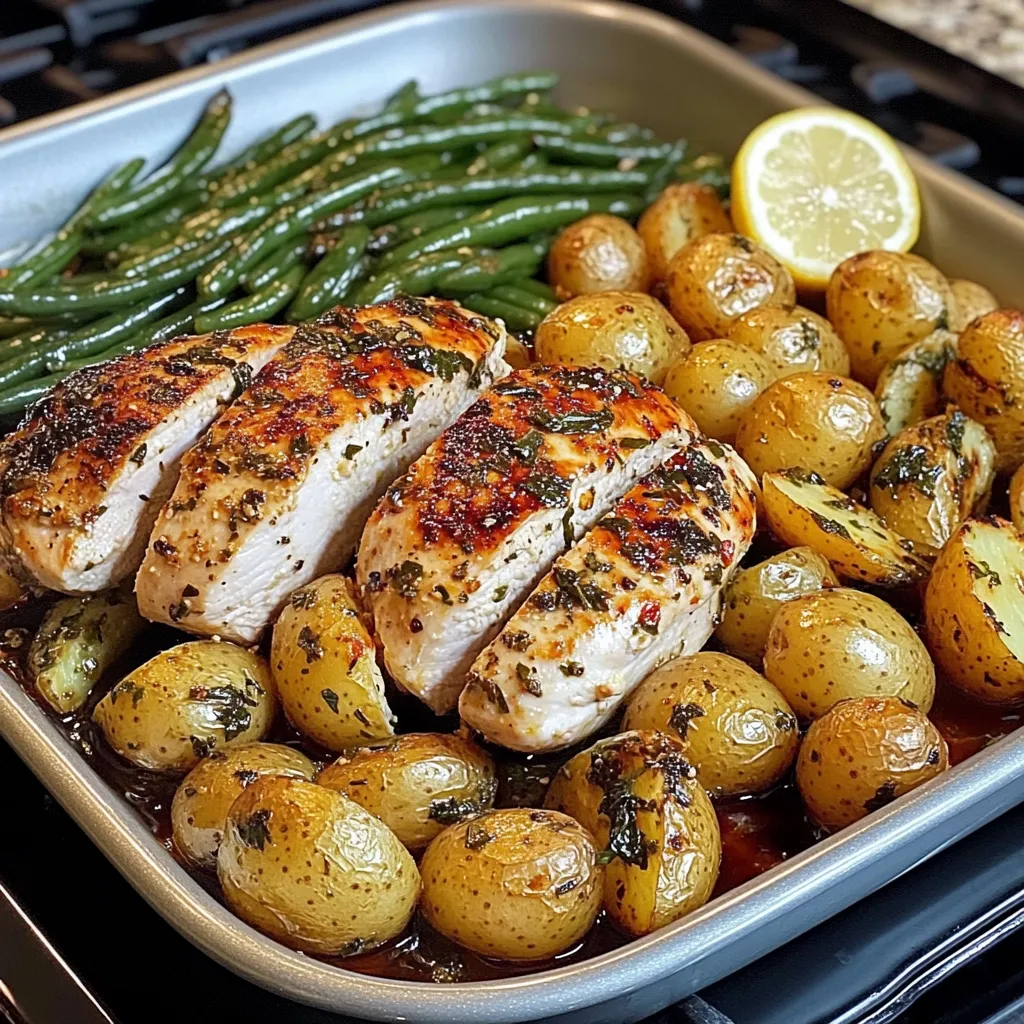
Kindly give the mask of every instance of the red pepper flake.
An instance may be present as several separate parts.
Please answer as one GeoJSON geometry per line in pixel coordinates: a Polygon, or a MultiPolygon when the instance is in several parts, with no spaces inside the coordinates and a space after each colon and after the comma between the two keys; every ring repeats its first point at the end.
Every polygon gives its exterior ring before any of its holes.
{"type": "Polygon", "coordinates": [[[732,563],[735,552],[735,544],[730,540],[724,540],[721,545],[720,555],[723,566],[728,567],[732,563]]]}
{"type": "Polygon", "coordinates": [[[654,602],[646,602],[642,605],[638,620],[639,627],[651,635],[658,635],[661,613],[661,609],[660,605],[654,602]]]}

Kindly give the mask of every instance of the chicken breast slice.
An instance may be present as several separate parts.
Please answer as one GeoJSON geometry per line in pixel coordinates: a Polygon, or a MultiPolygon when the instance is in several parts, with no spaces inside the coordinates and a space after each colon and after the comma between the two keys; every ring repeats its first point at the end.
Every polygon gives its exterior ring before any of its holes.
{"type": "Polygon", "coordinates": [[[313,324],[296,327],[291,340],[184,460],[177,486],[158,518],[136,585],[140,612],[149,619],[168,622],[193,633],[219,636],[246,643],[256,640],[294,589],[340,566],[351,556],[366,520],[385,487],[506,368],[503,359],[505,329],[444,300],[400,298],[378,306],[334,310],[313,324]]]}
{"type": "Polygon", "coordinates": [[[99,591],[113,586],[139,567],[155,516],[175,483],[180,458],[224,408],[291,336],[291,328],[257,325],[228,332],[177,338],[72,374],[29,410],[20,428],[0,443],[0,549],[7,568],[17,576],[69,594],[99,591]]]}
{"type": "Polygon", "coordinates": [[[387,492],[363,532],[357,563],[357,581],[366,607],[370,610],[387,669],[396,682],[442,714],[455,708],[470,664],[560,553],[586,531],[638,479],[698,432],[694,422],[658,389],[627,372],[575,367],[531,367],[513,373],[490,389],[387,492]]]}
{"type": "Polygon", "coordinates": [[[561,559],[473,665],[458,707],[463,720],[491,741],[511,749],[530,752],[558,749],[585,739],[607,721],[633,689],[660,664],[681,654],[700,651],[717,624],[722,590],[751,543],[755,531],[756,479],[744,462],[727,446],[706,440],[686,446],[634,487],[594,529],[561,559]]]}

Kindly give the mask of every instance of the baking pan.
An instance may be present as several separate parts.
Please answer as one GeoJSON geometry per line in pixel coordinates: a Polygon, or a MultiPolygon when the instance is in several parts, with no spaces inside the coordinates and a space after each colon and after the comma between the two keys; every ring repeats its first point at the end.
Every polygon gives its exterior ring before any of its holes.
{"type": "MultiPolygon", "coordinates": [[[[810,102],[809,95],[751,66],[727,49],[664,17],[630,6],[581,0],[454,2],[394,6],[272,44],[207,69],[198,69],[0,133],[0,250],[16,250],[62,220],[93,182],[121,160],[140,152],[158,161],[174,150],[214,89],[228,85],[238,101],[228,147],[242,147],[263,129],[311,108],[325,121],[374,103],[411,75],[432,91],[528,67],[553,67],[562,73],[561,99],[609,109],[670,135],[685,134],[706,147],[732,153],[755,123],[782,109],[810,102]]],[[[860,823],[725,895],[666,929],[583,963],[509,980],[443,986],[374,978],[341,970],[288,950],[243,924],[188,876],[116,792],[98,777],[14,680],[0,676],[0,731],[120,871],[170,923],[206,952],[248,980],[301,1002],[363,1018],[451,1024],[495,1024],[548,1018],[568,1022],[636,1021],[739,968],[869,894],[906,870],[1024,799],[1024,729],[860,823]]],[[[924,193],[926,216],[920,249],[950,273],[986,282],[1005,302],[1024,305],[1024,213],[1007,201],[910,154],[924,193]]]]}

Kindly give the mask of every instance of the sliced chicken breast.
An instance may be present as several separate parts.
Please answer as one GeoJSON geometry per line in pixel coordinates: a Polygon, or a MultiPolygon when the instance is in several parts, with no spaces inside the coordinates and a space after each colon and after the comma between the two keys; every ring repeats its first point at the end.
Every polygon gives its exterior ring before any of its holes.
{"type": "Polygon", "coordinates": [[[688,445],[634,487],[586,537],[563,557],[475,662],[458,706],[463,720],[493,742],[518,751],[551,751],[583,740],[607,721],[634,687],[665,660],[701,649],[717,625],[722,590],[752,541],[755,529],[756,479],[743,461],[729,447],[708,441],[688,445]]]}
{"type": "Polygon", "coordinates": [[[20,428],[0,444],[0,550],[9,570],[49,588],[73,594],[108,589],[138,568],[154,519],[176,480],[180,457],[291,335],[291,328],[260,325],[205,336],[177,338],[70,375],[29,411],[20,428]]]}
{"type": "Polygon", "coordinates": [[[506,368],[503,359],[505,329],[444,300],[400,298],[378,306],[335,310],[313,324],[296,327],[292,339],[184,460],[176,489],[158,517],[136,585],[140,611],[148,618],[172,623],[190,632],[252,643],[270,622],[291,591],[328,571],[338,569],[352,554],[365,521],[386,486],[506,368]]]}
{"type": "Polygon", "coordinates": [[[516,371],[490,389],[389,489],[364,530],[357,562],[357,580],[366,606],[371,612],[386,666],[396,682],[442,714],[455,708],[470,664],[557,556],[605,513],[634,482],[698,432],[691,419],[659,390],[629,373],[592,368],[532,367],[516,371]]]}

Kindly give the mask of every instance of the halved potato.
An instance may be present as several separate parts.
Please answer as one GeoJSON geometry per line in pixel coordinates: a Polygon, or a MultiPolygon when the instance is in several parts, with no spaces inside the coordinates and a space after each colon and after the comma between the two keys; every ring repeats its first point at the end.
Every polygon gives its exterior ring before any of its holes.
{"type": "Polygon", "coordinates": [[[1009,498],[1011,518],[1018,531],[1024,532],[1024,463],[1012,477],[1009,487],[1009,498]]]}
{"type": "Polygon", "coordinates": [[[1024,700],[1024,541],[1009,523],[994,517],[964,523],[940,552],[925,594],[924,605],[926,639],[933,657],[950,682],[978,698],[992,703],[1007,704],[1024,700]]]}
{"type": "Polygon", "coordinates": [[[887,432],[892,435],[925,418],[940,413],[943,404],[942,381],[944,369],[956,353],[956,336],[947,330],[939,329],[907,348],[885,366],[878,378],[875,391],[887,432]]]}
{"type": "Polygon", "coordinates": [[[982,285],[966,279],[950,279],[950,284],[955,300],[955,317],[951,320],[950,329],[960,334],[976,318],[997,309],[1000,305],[994,294],[982,285]]]}
{"type": "Polygon", "coordinates": [[[926,577],[929,571],[929,563],[913,552],[911,543],[886,527],[878,516],[814,474],[801,470],[787,470],[782,472],[765,474],[762,482],[764,510],[772,532],[787,545],[807,545],[826,557],[841,578],[887,587],[906,586],[926,577]]]}

